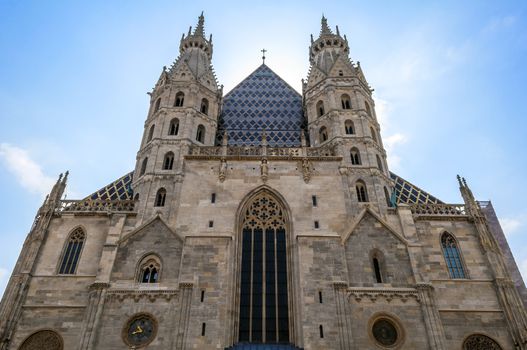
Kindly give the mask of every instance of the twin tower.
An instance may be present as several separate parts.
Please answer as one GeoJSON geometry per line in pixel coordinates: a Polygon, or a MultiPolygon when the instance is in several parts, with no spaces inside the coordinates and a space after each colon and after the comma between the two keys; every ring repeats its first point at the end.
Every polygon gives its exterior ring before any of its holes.
{"type": "MultiPolygon", "coordinates": [[[[204,28],[204,17],[202,13],[196,27],[181,38],[179,56],[169,69],[164,68],[150,96],[151,100],[134,174],[133,188],[138,210],[145,219],[158,212],[169,216],[177,202],[174,193],[185,175],[184,160],[187,155],[210,153],[214,155],[236,153],[253,154],[260,157],[264,181],[275,168],[268,163],[270,154],[293,155],[304,159],[297,168],[306,182],[318,173],[312,161],[318,156],[333,156],[340,161],[339,172],[348,182],[353,203],[368,202],[381,213],[393,205],[394,184],[389,172],[371,91],[359,63],[354,63],[349,57],[349,45],[346,36],[341,36],[337,26],[335,34],[328,25],[326,18],[322,17],[320,35],[315,41],[312,36],[309,51],[310,68],[307,81],[302,80],[302,95],[300,95],[264,64],[224,97],[223,86],[218,84],[211,61],[213,52],[212,34],[207,40],[204,28]]],[[[222,182],[229,173],[228,157],[223,157],[216,170],[222,182]]]]}

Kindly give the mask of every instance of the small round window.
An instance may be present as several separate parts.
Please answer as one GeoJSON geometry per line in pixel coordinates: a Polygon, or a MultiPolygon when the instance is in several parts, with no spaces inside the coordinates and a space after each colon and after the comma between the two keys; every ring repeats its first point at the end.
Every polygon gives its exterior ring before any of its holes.
{"type": "Polygon", "coordinates": [[[398,340],[399,335],[398,334],[397,329],[393,323],[387,319],[382,318],[375,321],[372,328],[372,332],[373,336],[378,343],[383,346],[388,347],[396,345],[398,340]]]}

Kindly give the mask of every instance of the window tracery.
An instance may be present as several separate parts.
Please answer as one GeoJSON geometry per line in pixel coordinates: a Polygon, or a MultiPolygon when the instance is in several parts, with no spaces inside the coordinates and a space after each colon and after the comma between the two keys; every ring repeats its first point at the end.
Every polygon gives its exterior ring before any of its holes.
{"type": "Polygon", "coordinates": [[[361,165],[361,159],[359,150],[357,148],[353,147],[350,151],[351,164],[354,165],[361,165]]]}
{"type": "Polygon", "coordinates": [[[355,134],[354,133],[354,125],[353,121],[350,120],[346,120],[345,123],[345,131],[347,135],[355,134]]]}
{"type": "Polygon", "coordinates": [[[250,203],[243,215],[242,228],[242,249],[240,299],[239,342],[285,343],[289,342],[289,328],[286,249],[286,225],[283,207],[269,194],[264,192],[256,196],[250,203]]]}
{"type": "Polygon", "coordinates": [[[322,143],[328,140],[328,132],[326,127],[324,126],[322,126],[319,130],[320,143],[322,143]]]}
{"type": "Polygon", "coordinates": [[[42,330],[32,334],[24,341],[19,350],[40,350],[44,349],[49,350],[63,350],[63,343],[62,339],[58,333],[54,331],[50,330],[42,330]]]}
{"type": "Polygon", "coordinates": [[[76,229],[69,235],[61,261],[59,269],[59,274],[75,274],[77,265],[79,260],[86,236],[82,228],[80,227],[76,229]]]}
{"type": "Polygon", "coordinates": [[[165,154],[163,164],[163,170],[170,170],[173,168],[174,158],[174,153],[170,151],[165,154]]]}
{"type": "Polygon", "coordinates": [[[166,195],[166,191],[164,188],[160,188],[157,192],[156,196],[155,205],[157,207],[163,207],[165,204],[166,195]]]}
{"type": "Polygon", "coordinates": [[[139,270],[139,274],[138,278],[139,282],[144,283],[157,283],[159,280],[159,276],[161,268],[161,265],[158,258],[154,255],[149,255],[143,259],[140,265],[139,270]]]}
{"type": "Polygon", "coordinates": [[[468,337],[463,344],[463,350],[502,350],[498,343],[497,343],[491,338],[484,335],[479,334],[475,334],[468,337]]]}
{"type": "Polygon", "coordinates": [[[184,93],[180,91],[176,95],[175,104],[174,102],[174,107],[183,107],[184,101],[184,93]]]}
{"type": "Polygon", "coordinates": [[[175,118],[170,121],[169,130],[169,135],[174,136],[178,135],[179,127],[179,119],[177,118],[175,118]]]}
{"type": "Polygon", "coordinates": [[[368,198],[366,186],[363,182],[359,180],[356,184],[356,189],[357,197],[359,202],[368,202],[368,198]]]}
{"type": "Polygon", "coordinates": [[[447,232],[444,232],[441,237],[441,244],[443,251],[444,258],[451,278],[467,278],[464,269],[462,261],[461,253],[456,240],[453,235],[447,232]]]}

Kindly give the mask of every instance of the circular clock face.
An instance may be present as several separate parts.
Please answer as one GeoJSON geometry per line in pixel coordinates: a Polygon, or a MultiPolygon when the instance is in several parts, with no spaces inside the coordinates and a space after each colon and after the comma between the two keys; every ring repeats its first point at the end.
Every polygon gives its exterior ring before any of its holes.
{"type": "Polygon", "coordinates": [[[145,314],[138,314],[131,318],[128,322],[125,328],[125,331],[123,335],[127,344],[134,346],[142,346],[146,345],[152,341],[155,337],[157,329],[156,327],[156,323],[152,316],[145,314]]]}

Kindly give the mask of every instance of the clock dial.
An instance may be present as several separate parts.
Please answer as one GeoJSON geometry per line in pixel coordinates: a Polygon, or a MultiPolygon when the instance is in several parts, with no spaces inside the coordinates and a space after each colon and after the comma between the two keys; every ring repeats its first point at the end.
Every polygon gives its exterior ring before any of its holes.
{"type": "Polygon", "coordinates": [[[156,333],[156,323],[152,316],[145,314],[138,314],[131,318],[127,324],[126,328],[125,340],[128,345],[138,346],[142,346],[146,345],[152,341],[155,337],[156,333]]]}

